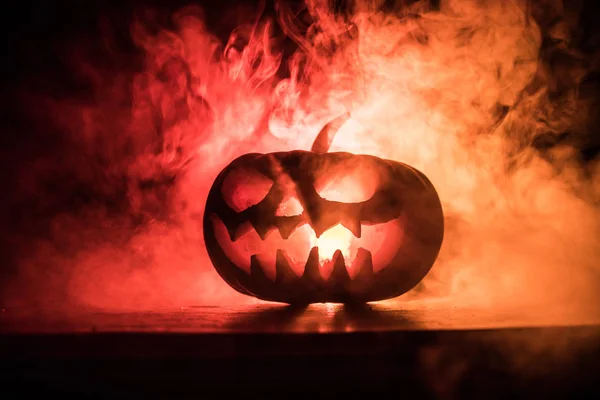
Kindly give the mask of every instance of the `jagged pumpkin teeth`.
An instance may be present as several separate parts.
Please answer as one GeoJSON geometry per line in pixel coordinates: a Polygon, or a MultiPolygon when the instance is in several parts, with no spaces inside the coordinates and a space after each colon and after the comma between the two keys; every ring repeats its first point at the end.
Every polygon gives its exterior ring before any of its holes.
{"type": "MultiPolygon", "coordinates": [[[[294,151],[268,154],[251,154],[240,157],[223,170],[213,185],[206,205],[204,230],[207,249],[213,263],[222,277],[234,287],[242,287],[259,298],[281,302],[370,301],[394,297],[412,289],[427,273],[438,255],[443,236],[443,215],[440,201],[434,188],[423,174],[404,164],[365,155],[294,151]],[[236,177],[229,186],[240,188],[239,182],[258,182],[262,199],[242,192],[222,189],[228,175],[234,172],[236,177]],[[329,169],[335,170],[335,177],[343,176],[344,168],[351,168],[351,175],[325,184],[329,169]],[[244,203],[224,200],[227,194],[242,196],[244,203]],[[239,171],[253,171],[251,179],[245,179],[239,171]],[[238,204],[239,211],[233,211],[229,204],[238,204]],[[336,185],[345,192],[334,194],[336,185]],[[311,253],[312,248],[317,248],[318,257],[311,253]],[[278,273],[286,276],[285,280],[277,279],[278,273]],[[344,193],[353,201],[344,202],[344,193]],[[353,178],[357,186],[353,192],[353,178]]],[[[253,190],[251,183],[245,190],[253,190]]]]}
{"type": "Polygon", "coordinates": [[[405,164],[372,156],[347,153],[327,153],[336,130],[349,120],[349,113],[344,113],[325,126],[315,140],[311,151],[295,151],[264,154],[247,154],[234,160],[217,177],[209,193],[204,214],[204,238],[208,253],[217,271],[232,288],[265,300],[293,303],[374,301],[398,296],[416,286],[428,273],[436,259],[443,240],[444,220],[440,200],[431,182],[420,172],[405,164]],[[230,232],[249,220],[254,229],[239,237],[230,232]]]}

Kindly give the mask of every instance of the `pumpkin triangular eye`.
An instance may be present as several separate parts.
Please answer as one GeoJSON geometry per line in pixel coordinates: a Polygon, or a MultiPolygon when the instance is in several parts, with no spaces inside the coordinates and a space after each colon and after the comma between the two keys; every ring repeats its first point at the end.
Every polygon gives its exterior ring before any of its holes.
{"type": "Polygon", "coordinates": [[[302,214],[304,210],[302,205],[298,199],[294,196],[290,196],[280,203],[277,208],[275,212],[275,216],[294,216],[302,214]]]}
{"type": "Polygon", "coordinates": [[[347,203],[355,203],[367,201],[374,195],[377,190],[379,183],[379,172],[374,168],[366,163],[356,163],[355,160],[353,165],[349,162],[345,162],[334,167],[325,174],[320,176],[315,183],[315,189],[321,198],[326,200],[347,203]]]}
{"type": "Polygon", "coordinates": [[[255,170],[243,168],[239,168],[230,172],[224,180],[221,188],[222,198],[230,208],[237,212],[241,212],[248,208],[261,202],[269,192],[273,184],[272,180],[255,170]]]}

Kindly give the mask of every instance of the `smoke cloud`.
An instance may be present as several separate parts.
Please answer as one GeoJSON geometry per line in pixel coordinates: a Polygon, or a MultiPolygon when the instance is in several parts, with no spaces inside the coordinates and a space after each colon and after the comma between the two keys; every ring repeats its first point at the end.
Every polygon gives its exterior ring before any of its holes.
{"type": "Polygon", "coordinates": [[[599,163],[582,157],[582,149],[591,146],[597,100],[587,80],[599,61],[586,51],[578,36],[578,13],[568,13],[559,2],[447,0],[399,5],[381,1],[359,1],[340,11],[323,1],[309,0],[302,6],[277,2],[270,19],[266,10],[253,10],[253,18],[237,26],[225,42],[209,29],[205,12],[199,7],[182,8],[168,19],[144,10],[131,23],[131,38],[139,57],[135,63],[124,63],[110,24],[104,22],[103,47],[72,52],[70,69],[87,94],[57,98],[45,93],[20,92],[20,100],[39,130],[49,132],[43,150],[18,171],[15,189],[7,199],[27,210],[11,233],[15,268],[2,289],[6,305],[81,306],[123,310],[202,304],[228,304],[249,301],[229,288],[216,274],[204,250],[201,225],[204,202],[213,179],[232,159],[244,153],[308,149],[324,124],[344,112],[352,114],[334,138],[331,149],[370,154],[404,162],[424,171],[439,192],[447,218],[445,239],[439,260],[418,288],[391,302],[398,307],[407,302],[442,301],[452,305],[490,308],[558,305],[583,318],[598,314],[600,279],[599,163]]]}

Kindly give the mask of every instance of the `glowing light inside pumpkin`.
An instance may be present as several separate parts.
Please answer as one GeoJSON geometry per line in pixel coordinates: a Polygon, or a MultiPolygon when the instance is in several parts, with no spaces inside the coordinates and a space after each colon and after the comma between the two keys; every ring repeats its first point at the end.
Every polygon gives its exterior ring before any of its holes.
{"type": "Polygon", "coordinates": [[[335,252],[339,249],[346,260],[353,259],[356,253],[356,249],[351,246],[353,237],[352,233],[344,227],[340,225],[336,225],[322,234],[320,238],[317,238],[313,231],[310,238],[311,247],[317,246],[319,250],[319,259],[321,263],[332,260],[335,252]]]}
{"type": "MultiPolygon", "coordinates": [[[[357,202],[366,200],[372,196],[375,190],[374,185],[364,185],[366,174],[359,174],[345,173],[347,174],[329,181],[322,189],[318,191],[320,196],[331,201],[357,202]]],[[[318,238],[313,234],[310,238],[311,247],[317,246],[319,250],[319,259],[322,265],[328,261],[332,261],[336,251],[340,250],[348,267],[356,256],[358,248],[351,245],[354,237],[350,231],[341,225],[337,225],[326,231],[318,238]]]]}

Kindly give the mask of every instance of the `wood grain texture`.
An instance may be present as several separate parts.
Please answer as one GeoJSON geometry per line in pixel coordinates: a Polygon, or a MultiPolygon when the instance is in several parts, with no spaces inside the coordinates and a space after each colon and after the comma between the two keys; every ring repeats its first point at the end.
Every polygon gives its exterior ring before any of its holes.
{"type": "Polygon", "coordinates": [[[356,309],[319,303],[302,310],[274,304],[256,302],[229,306],[182,307],[176,310],[157,310],[141,312],[100,312],[88,310],[49,312],[31,309],[4,309],[0,322],[0,385],[9,398],[29,398],[41,391],[59,396],[83,398],[218,398],[229,396],[248,398],[293,398],[297,396],[321,398],[330,392],[338,397],[358,393],[379,398],[563,398],[582,395],[600,396],[597,378],[600,356],[600,325],[591,318],[575,318],[572,310],[555,307],[484,310],[437,303],[378,303],[356,309]]]}
{"type": "Polygon", "coordinates": [[[334,304],[315,304],[301,308],[266,302],[252,301],[245,304],[229,305],[186,306],[176,309],[137,311],[102,311],[86,309],[64,309],[52,311],[30,308],[3,309],[0,318],[0,332],[9,333],[153,332],[210,333],[334,333],[339,332],[461,330],[570,326],[600,326],[600,316],[596,314],[575,313],[574,308],[566,305],[541,307],[486,308],[482,307],[460,307],[441,301],[381,302],[351,307],[334,304]]]}

